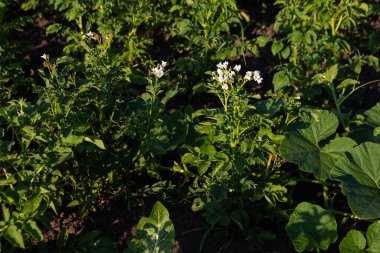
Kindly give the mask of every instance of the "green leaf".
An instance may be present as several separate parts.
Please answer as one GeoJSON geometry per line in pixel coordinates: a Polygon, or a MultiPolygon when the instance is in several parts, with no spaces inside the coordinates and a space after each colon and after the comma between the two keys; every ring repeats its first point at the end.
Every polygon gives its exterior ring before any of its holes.
{"type": "Polygon", "coordinates": [[[157,201],[154,206],[150,215],[150,218],[154,220],[158,225],[159,227],[168,220],[169,220],[169,213],[162,203],[158,201],[157,201]]]}
{"type": "Polygon", "coordinates": [[[327,70],[324,74],[325,76],[327,81],[332,82],[333,82],[333,80],[337,77],[338,71],[338,65],[336,64],[334,65],[327,70]]]}
{"type": "Polygon", "coordinates": [[[380,149],[380,144],[370,142],[366,142],[354,148],[350,153],[344,155],[343,159],[337,162],[335,167],[331,172],[331,178],[339,180],[342,182],[342,191],[347,196],[349,205],[354,214],[363,219],[373,219],[380,218],[380,149]]]}
{"type": "Polygon", "coordinates": [[[256,41],[260,48],[261,47],[265,47],[265,46],[268,42],[273,41],[271,40],[273,39],[268,36],[262,36],[264,35],[257,37],[256,41]]]}
{"type": "Polygon", "coordinates": [[[280,72],[275,73],[273,77],[273,81],[272,82],[274,86],[274,91],[276,92],[286,87],[290,86],[290,80],[288,76],[285,72],[280,71],[280,72]]]}
{"type": "Polygon", "coordinates": [[[9,209],[5,206],[4,202],[2,205],[1,203],[1,206],[3,218],[5,222],[8,222],[10,218],[10,214],[9,209]]]}
{"type": "Polygon", "coordinates": [[[156,253],[171,252],[171,249],[174,243],[174,226],[169,218],[169,214],[167,210],[160,202],[156,202],[152,210],[151,214],[149,218],[144,217],[140,219],[140,220],[136,227],[138,231],[138,235],[131,241],[128,247],[124,252],[131,253],[156,253]]]}
{"type": "Polygon", "coordinates": [[[374,127],[373,134],[375,137],[376,137],[380,135],[380,126],[375,128],[374,127]]]}
{"type": "Polygon", "coordinates": [[[0,108],[0,118],[2,118],[6,120],[8,122],[12,121],[11,120],[10,116],[8,114],[7,110],[4,108],[0,108]]]}
{"type": "Polygon", "coordinates": [[[27,214],[33,213],[34,212],[39,208],[42,198],[43,197],[39,194],[38,194],[30,200],[25,203],[23,207],[22,212],[24,215],[27,214]]]}
{"type": "Polygon", "coordinates": [[[355,85],[361,83],[357,80],[353,79],[346,79],[342,81],[336,88],[339,90],[344,89],[350,86],[355,85]]]}
{"type": "Polygon", "coordinates": [[[380,252],[380,223],[378,222],[374,222],[376,223],[373,223],[368,227],[366,236],[367,238],[368,247],[367,252],[370,253],[376,253],[380,252]]]}
{"type": "Polygon", "coordinates": [[[57,247],[59,248],[63,248],[65,245],[69,236],[68,230],[67,228],[63,228],[58,235],[56,243],[57,243],[57,247]]]}
{"type": "Polygon", "coordinates": [[[360,231],[354,230],[350,230],[346,236],[343,239],[339,245],[339,247],[340,253],[362,253],[366,252],[364,250],[366,246],[366,240],[362,233],[360,231]]]}
{"type": "Polygon", "coordinates": [[[271,51],[273,55],[276,55],[283,49],[284,45],[281,41],[274,41],[271,48],[271,51]]]}
{"type": "Polygon", "coordinates": [[[43,236],[41,231],[37,225],[35,221],[28,221],[24,226],[24,230],[30,235],[37,241],[41,241],[43,240],[43,236]]]}
{"type": "Polygon", "coordinates": [[[99,148],[104,150],[105,149],[106,149],[102,140],[96,137],[84,137],[83,140],[87,142],[91,143],[95,145],[99,148]]]}
{"type": "Polygon", "coordinates": [[[310,251],[314,250],[316,248],[324,250],[328,249],[329,245],[337,240],[337,224],[335,218],[331,212],[320,207],[320,206],[311,204],[306,202],[303,202],[297,206],[291,215],[285,229],[297,252],[310,251]]]}
{"type": "Polygon", "coordinates": [[[368,123],[369,124],[375,127],[379,127],[380,125],[380,103],[377,103],[375,106],[368,110],[364,113],[366,116],[366,120],[368,123]]]}
{"type": "Polygon", "coordinates": [[[4,234],[3,234],[6,240],[10,242],[13,246],[24,249],[25,247],[23,237],[21,232],[16,228],[18,227],[14,225],[10,225],[5,231],[4,234]]]}
{"type": "Polygon", "coordinates": [[[70,202],[67,206],[68,207],[74,207],[80,205],[80,201],[78,200],[74,200],[70,202]]]}
{"type": "Polygon", "coordinates": [[[289,57],[290,53],[290,49],[291,48],[287,47],[285,49],[281,51],[281,56],[285,59],[287,59],[289,57]]]}
{"type": "Polygon", "coordinates": [[[322,110],[313,110],[302,117],[302,120],[293,125],[289,131],[285,133],[285,138],[280,147],[280,153],[287,161],[298,164],[299,168],[306,172],[313,173],[315,177],[321,180],[326,180],[329,176],[330,171],[338,160],[342,158],[345,152],[352,150],[356,142],[349,138],[345,137],[338,137],[330,141],[327,145],[321,146],[320,142],[335,133],[339,123],[337,118],[333,113],[322,110]]]}
{"type": "Polygon", "coordinates": [[[67,145],[72,146],[76,146],[81,143],[83,142],[84,138],[84,136],[79,136],[71,134],[65,137],[62,137],[62,142],[67,145]]]}

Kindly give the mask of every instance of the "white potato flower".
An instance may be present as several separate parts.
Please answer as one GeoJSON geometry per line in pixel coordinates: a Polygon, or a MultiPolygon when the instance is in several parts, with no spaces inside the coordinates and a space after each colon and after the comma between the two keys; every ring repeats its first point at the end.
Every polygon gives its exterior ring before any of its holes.
{"type": "Polygon", "coordinates": [[[228,90],[229,88],[229,87],[227,83],[223,83],[225,84],[222,84],[222,89],[224,90],[228,90]]]}
{"type": "Polygon", "coordinates": [[[263,79],[260,74],[260,71],[256,71],[258,70],[254,71],[253,79],[258,83],[261,84],[263,80],[263,79]]]}
{"type": "Polygon", "coordinates": [[[92,39],[94,37],[94,33],[90,31],[85,35],[89,38],[92,39]]]}
{"type": "Polygon", "coordinates": [[[164,74],[164,70],[167,65],[167,62],[163,61],[161,61],[161,64],[159,64],[151,70],[153,74],[154,75],[159,78],[161,78],[164,74]]]}
{"type": "Polygon", "coordinates": [[[45,60],[48,60],[46,59],[50,56],[45,53],[41,56],[39,56],[45,60]]]}
{"type": "Polygon", "coordinates": [[[237,72],[239,72],[241,69],[241,65],[235,65],[233,69],[237,72]]]}
{"type": "Polygon", "coordinates": [[[244,79],[248,81],[252,80],[252,71],[247,71],[244,77],[244,79]]]}

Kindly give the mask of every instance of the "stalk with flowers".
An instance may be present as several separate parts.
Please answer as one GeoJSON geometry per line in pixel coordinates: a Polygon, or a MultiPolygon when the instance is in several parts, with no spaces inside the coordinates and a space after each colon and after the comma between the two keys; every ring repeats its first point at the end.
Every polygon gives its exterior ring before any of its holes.
{"type": "Polygon", "coordinates": [[[243,78],[239,73],[241,69],[241,65],[236,65],[232,68],[228,66],[228,62],[226,60],[225,62],[221,62],[217,64],[217,72],[212,73],[213,79],[217,82],[213,82],[208,85],[210,92],[216,94],[219,98],[223,106],[225,113],[228,109],[228,102],[231,96],[240,92],[243,88],[245,84],[249,81],[253,80],[260,84],[263,80],[258,70],[253,71],[247,71],[243,78]]]}
{"type": "Polygon", "coordinates": [[[223,107],[223,110],[226,115],[231,121],[228,128],[229,130],[230,147],[234,148],[238,145],[241,135],[245,133],[251,126],[246,124],[252,120],[246,119],[247,114],[254,109],[250,102],[250,94],[243,89],[246,84],[252,80],[260,84],[263,80],[258,70],[252,71],[247,71],[243,77],[240,73],[241,65],[236,65],[232,68],[227,61],[218,63],[216,72],[211,73],[213,82],[208,83],[209,92],[217,95],[223,107]]]}

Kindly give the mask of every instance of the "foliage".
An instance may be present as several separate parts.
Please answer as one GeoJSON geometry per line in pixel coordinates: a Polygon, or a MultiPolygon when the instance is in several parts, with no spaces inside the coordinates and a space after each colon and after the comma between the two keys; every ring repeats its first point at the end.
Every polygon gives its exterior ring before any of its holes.
{"type": "Polygon", "coordinates": [[[368,252],[372,253],[380,251],[380,238],[379,236],[380,224],[377,222],[370,224],[366,233],[366,238],[360,231],[352,229],[347,234],[342,240],[339,245],[339,249],[341,253],[356,252],[360,253],[361,252],[368,252]],[[366,247],[368,244],[368,248],[366,247]]]}
{"type": "Polygon", "coordinates": [[[286,226],[286,230],[288,235],[292,241],[297,252],[312,251],[315,247],[318,253],[319,249],[326,250],[328,249],[329,245],[337,240],[337,224],[333,215],[331,212],[320,207],[306,202],[298,204],[297,206],[291,215],[289,221],[286,226]]]}
{"type": "MultiPolygon", "coordinates": [[[[326,250],[337,241],[337,235],[352,229],[340,243],[340,252],[378,252],[379,191],[380,105],[376,99],[379,65],[376,21],[379,17],[379,1],[338,0],[294,0],[260,1],[248,4],[234,0],[109,0],[67,0],[0,0],[0,207],[0,252],[48,251],[59,252],[116,252],[122,248],[99,231],[88,231],[72,235],[67,228],[54,232],[51,224],[61,213],[74,212],[83,220],[90,220],[101,195],[122,198],[127,202],[129,212],[134,213],[134,201],[141,203],[155,193],[154,198],[189,206],[206,223],[205,234],[199,244],[201,250],[210,235],[227,242],[244,239],[256,253],[274,251],[266,241],[278,239],[275,244],[288,234],[297,252],[326,250]],[[273,29],[261,30],[261,23],[273,23],[273,29]],[[48,233],[55,233],[55,242],[46,242],[48,233]],[[287,226],[288,211],[294,209],[287,226]],[[320,203],[323,197],[324,207],[310,203],[320,203]],[[369,227],[365,236],[360,230],[369,227]],[[316,190],[311,184],[323,186],[316,190]],[[374,223],[369,226],[364,220],[374,223]]],[[[174,241],[174,226],[165,207],[157,201],[149,218],[142,218],[137,225],[138,234],[124,252],[170,252],[174,241]]]]}
{"type": "Polygon", "coordinates": [[[127,253],[151,253],[170,252],[172,247],[174,244],[174,226],[172,222],[169,217],[169,213],[165,207],[158,201],[157,201],[153,207],[151,214],[148,218],[144,217],[140,219],[140,220],[136,227],[137,231],[137,235],[130,243],[128,247],[124,252],[127,253]]]}

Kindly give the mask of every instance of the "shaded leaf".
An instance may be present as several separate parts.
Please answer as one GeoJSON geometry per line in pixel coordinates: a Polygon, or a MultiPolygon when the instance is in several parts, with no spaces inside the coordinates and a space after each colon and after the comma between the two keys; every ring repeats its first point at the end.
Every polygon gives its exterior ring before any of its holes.
{"type": "Polygon", "coordinates": [[[347,196],[349,205],[354,214],[365,219],[371,219],[380,218],[380,187],[379,189],[380,181],[380,144],[369,142],[365,142],[354,148],[350,153],[345,155],[341,160],[337,162],[335,167],[331,172],[331,178],[342,181],[342,191],[347,196]]]}
{"type": "Polygon", "coordinates": [[[274,91],[276,92],[280,90],[285,87],[290,86],[290,80],[288,76],[285,72],[280,71],[280,72],[275,73],[273,77],[273,81],[272,82],[274,86],[274,91]]]}
{"type": "Polygon", "coordinates": [[[366,116],[366,121],[371,125],[374,127],[379,127],[380,125],[380,103],[377,103],[375,106],[368,110],[364,113],[366,116]]]}
{"type": "Polygon", "coordinates": [[[338,160],[342,158],[345,152],[352,150],[356,142],[349,138],[345,137],[338,137],[332,140],[326,145],[321,147],[320,142],[335,133],[339,123],[337,118],[333,113],[322,110],[312,110],[309,114],[302,117],[302,121],[297,122],[289,131],[285,133],[285,138],[280,147],[280,152],[283,157],[290,162],[298,164],[300,169],[306,172],[314,173],[315,177],[321,180],[326,180],[329,176],[330,171],[338,160]]]}
{"type": "Polygon", "coordinates": [[[316,248],[326,250],[328,249],[329,245],[337,240],[337,224],[335,218],[331,212],[320,207],[320,206],[311,204],[306,202],[303,202],[297,206],[291,215],[289,221],[286,226],[286,231],[294,246],[297,252],[310,251],[314,250],[316,248]]]}
{"type": "Polygon", "coordinates": [[[38,241],[42,241],[43,240],[43,236],[41,231],[37,225],[36,222],[31,220],[32,221],[28,221],[24,226],[24,230],[36,240],[38,241]]]}
{"type": "Polygon", "coordinates": [[[15,225],[11,225],[5,230],[4,234],[3,234],[6,240],[10,242],[13,246],[24,249],[25,247],[23,237],[21,233],[17,228],[15,225]]]}

